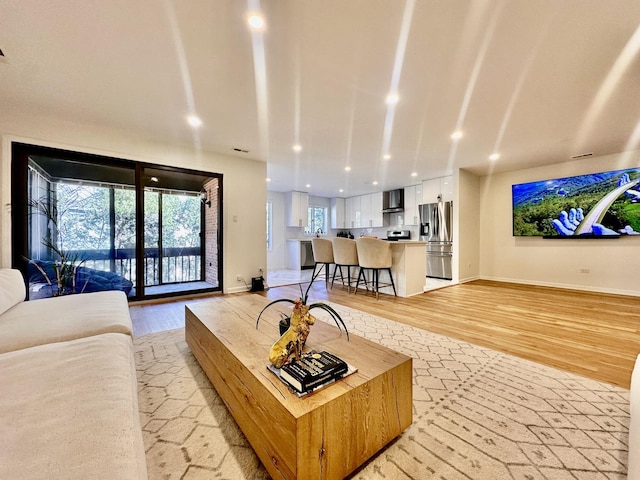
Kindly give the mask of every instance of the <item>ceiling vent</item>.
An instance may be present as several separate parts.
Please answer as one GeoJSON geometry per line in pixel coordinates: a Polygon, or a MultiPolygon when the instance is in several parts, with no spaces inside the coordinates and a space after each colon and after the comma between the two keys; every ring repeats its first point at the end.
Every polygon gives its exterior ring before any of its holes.
{"type": "Polygon", "coordinates": [[[572,159],[577,159],[582,158],[589,157],[593,156],[593,152],[588,152],[590,153],[587,153],[576,155],[569,157],[572,159]]]}

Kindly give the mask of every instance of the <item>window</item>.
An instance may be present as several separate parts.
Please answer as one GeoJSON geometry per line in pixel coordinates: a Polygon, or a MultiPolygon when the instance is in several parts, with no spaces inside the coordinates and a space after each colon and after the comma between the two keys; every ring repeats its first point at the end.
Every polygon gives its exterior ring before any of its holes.
{"type": "Polygon", "coordinates": [[[266,202],[266,241],[267,251],[271,251],[273,246],[272,243],[272,204],[271,202],[266,202]]]}
{"type": "Polygon", "coordinates": [[[308,226],[305,230],[305,234],[327,233],[327,208],[318,206],[308,206],[308,226]]]}
{"type": "Polygon", "coordinates": [[[176,295],[185,292],[221,290],[221,221],[222,177],[217,174],[163,166],[145,165],[126,160],[12,142],[12,266],[21,269],[28,280],[28,299],[118,288],[134,299],[176,295]]]}

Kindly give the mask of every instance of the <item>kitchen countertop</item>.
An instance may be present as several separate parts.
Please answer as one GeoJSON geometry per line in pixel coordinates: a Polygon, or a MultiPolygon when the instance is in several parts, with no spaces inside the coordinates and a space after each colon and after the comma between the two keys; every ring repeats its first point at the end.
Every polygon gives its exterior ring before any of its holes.
{"type": "MultiPolygon", "coordinates": [[[[404,244],[427,245],[426,244],[428,243],[426,241],[416,240],[386,240],[393,244],[395,243],[404,244]]],[[[387,239],[382,239],[385,240],[387,239]]]]}
{"type": "MultiPolygon", "coordinates": [[[[402,244],[421,245],[425,245],[429,242],[421,240],[388,240],[385,238],[380,238],[378,239],[388,241],[392,244],[402,244]]],[[[292,242],[310,242],[313,240],[310,238],[306,239],[288,239],[285,241],[292,242]]],[[[322,238],[331,240],[331,238],[338,238],[336,237],[319,237],[322,238]]]]}

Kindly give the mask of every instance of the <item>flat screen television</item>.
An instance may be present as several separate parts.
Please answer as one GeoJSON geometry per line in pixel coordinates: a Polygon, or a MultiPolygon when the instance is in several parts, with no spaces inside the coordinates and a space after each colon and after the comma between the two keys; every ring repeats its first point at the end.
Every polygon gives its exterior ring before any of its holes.
{"type": "Polygon", "coordinates": [[[640,235],[640,168],[627,169],[526,183],[512,185],[513,229],[513,236],[540,236],[550,238],[578,238],[619,237],[623,235],[640,235]]]}

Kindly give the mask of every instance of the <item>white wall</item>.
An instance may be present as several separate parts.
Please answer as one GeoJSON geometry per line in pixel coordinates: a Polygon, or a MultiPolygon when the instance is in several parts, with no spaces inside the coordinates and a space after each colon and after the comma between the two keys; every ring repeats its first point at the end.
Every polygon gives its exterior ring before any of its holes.
{"type": "Polygon", "coordinates": [[[454,236],[453,281],[465,282],[478,279],[480,274],[480,219],[480,177],[464,170],[460,170],[456,173],[454,208],[454,236]]]}
{"type": "MultiPolygon", "coordinates": [[[[2,140],[0,155],[0,199],[2,206],[0,214],[0,266],[6,268],[11,266],[11,234],[10,201],[11,145],[13,141],[115,157],[157,164],[175,166],[223,174],[223,288],[225,293],[244,290],[246,286],[236,281],[236,275],[241,275],[247,280],[257,275],[259,268],[266,269],[266,253],[264,232],[266,228],[265,208],[266,190],[265,182],[266,164],[262,162],[200,151],[195,140],[192,147],[151,142],[123,131],[105,129],[62,119],[13,111],[4,106],[0,111],[0,133],[2,140]]],[[[206,136],[206,129],[199,133],[206,136]]]]}
{"type": "Polygon", "coordinates": [[[640,296],[640,282],[638,278],[640,267],[640,236],[627,236],[613,240],[600,239],[560,240],[526,237],[513,237],[512,232],[512,208],[511,185],[519,183],[607,171],[640,166],[640,151],[627,153],[601,156],[547,166],[488,176],[481,179],[480,198],[480,277],[489,279],[640,296]],[[580,273],[580,269],[589,269],[590,273],[580,273]]]}
{"type": "Polygon", "coordinates": [[[285,200],[286,196],[284,192],[267,192],[267,201],[272,203],[272,247],[271,251],[267,251],[267,270],[281,270],[286,269],[286,253],[287,243],[286,245],[287,232],[285,214],[285,200]]]}
{"type": "MultiPolygon", "coordinates": [[[[286,226],[286,192],[274,192],[268,191],[266,200],[272,203],[272,214],[273,218],[272,237],[272,250],[267,252],[267,265],[269,270],[279,270],[287,268],[287,239],[301,239],[310,238],[310,236],[304,234],[304,228],[286,226]]],[[[331,199],[323,197],[309,196],[309,206],[319,206],[326,207],[328,211],[328,224],[331,224],[330,218],[331,212],[331,199]]],[[[331,229],[324,235],[334,236],[331,229]]]]}

